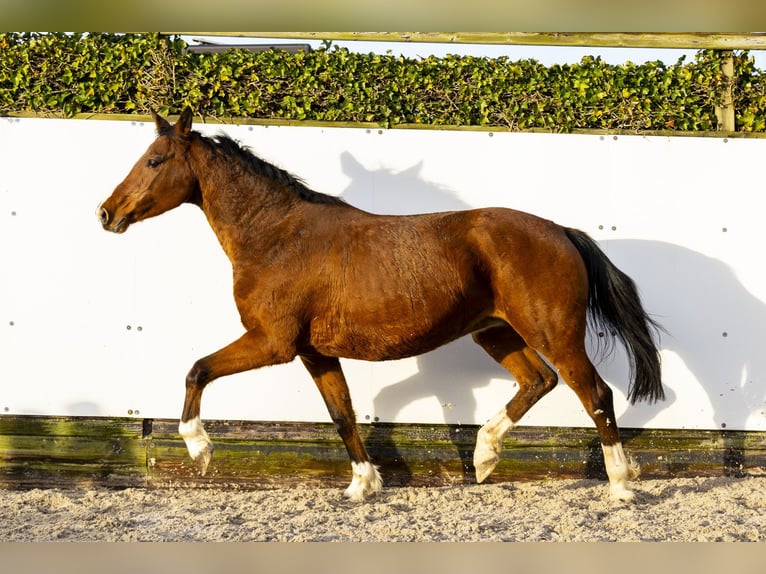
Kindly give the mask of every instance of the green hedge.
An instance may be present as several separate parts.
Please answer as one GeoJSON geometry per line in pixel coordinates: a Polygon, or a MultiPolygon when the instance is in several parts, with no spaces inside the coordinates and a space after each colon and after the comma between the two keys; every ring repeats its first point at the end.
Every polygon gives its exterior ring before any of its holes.
{"type": "MultiPolygon", "coordinates": [[[[536,61],[463,56],[417,59],[375,54],[358,54],[337,48],[294,54],[276,50],[255,53],[234,49],[220,54],[185,54],[185,43],[180,38],[163,38],[155,34],[67,34],[0,33],[0,114],[28,112],[67,117],[85,113],[145,113],[150,108],[174,115],[188,104],[202,116],[347,122],[372,122],[382,125],[413,124],[461,126],[471,125],[494,126],[517,130],[571,131],[577,129],[714,131],[717,126],[715,106],[726,80],[721,71],[722,53],[700,50],[692,62],[608,65],[599,58],[587,57],[576,64],[545,66],[536,61]]],[[[736,81],[734,92],[738,131],[765,131],[766,83],[746,51],[735,55],[736,81]]]]}

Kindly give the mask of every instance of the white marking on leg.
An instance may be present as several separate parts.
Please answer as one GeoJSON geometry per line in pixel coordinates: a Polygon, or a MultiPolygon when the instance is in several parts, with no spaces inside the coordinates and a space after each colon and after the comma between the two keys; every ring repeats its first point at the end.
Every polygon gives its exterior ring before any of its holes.
{"type": "Polygon", "coordinates": [[[344,496],[355,502],[360,502],[364,500],[367,495],[376,493],[382,491],[382,479],[378,471],[378,467],[369,462],[351,462],[352,467],[353,477],[351,483],[344,493],[344,496]]]}
{"type": "Polygon", "coordinates": [[[205,474],[208,465],[212,457],[212,453],[213,447],[208,435],[203,426],[200,417],[198,416],[188,421],[179,423],[179,434],[183,437],[189,453],[192,459],[199,463],[201,474],[205,474]]]}
{"type": "Polygon", "coordinates": [[[610,498],[627,502],[634,498],[634,493],[627,488],[627,480],[637,477],[640,472],[639,466],[634,462],[627,460],[623,450],[622,444],[619,442],[612,445],[602,445],[606,470],[610,483],[610,498]]]}
{"type": "Polygon", "coordinates": [[[497,465],[502,447],[502,442],[505,436],[516,424],[508,417],[505,409],[503,409],[478,430],[475,452],[473,460],[476,473],[476,479],[479,484],[487,478],[497,465]]]}

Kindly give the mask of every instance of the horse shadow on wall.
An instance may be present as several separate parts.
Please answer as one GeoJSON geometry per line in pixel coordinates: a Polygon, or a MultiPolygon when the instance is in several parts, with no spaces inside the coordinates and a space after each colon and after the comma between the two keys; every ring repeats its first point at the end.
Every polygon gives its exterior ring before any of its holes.
{"type": "MultiPolygon", "coordinates": [[[[602,246],[617,266],[636,279],[646,308],[666,330],[660,340],[661,349],[675,353],[701,387],[686,389],[666,385],[666,401],[655,404],[629,407],[620,426],[638,429],[670,405],[702,390],[716,425],[721,428],[741,429],[754,411],[763,412],[766,395],[766,358],[760,347],[766,336],[766,304],[748,292],[726,263],[680,246],[657,241],[623,239],[606,241],[602,246]]],[[[384,386],[373,399],[376,420],[392,421],[410,405],[419,400],[437,400],[443,409],[445,422],[450,424],[450,437],[462,461],[464,482],[473,482],[472,454],[475,430],[460,429],[460,421],[472,421],[478,412],[493,414],[504,405],[478,405],[474,392],[496,379],[508,381],[508,401],[517,387],[511,376],[467,336],[416,358],[417,372],[408,378],[384,386]]],[[[342,195],[349,203],[376,213],[416,213],[470,208],[453,190],[422,180],[420,163],[399,173],[386,169],[368,170],[346,151],[341,158],[342,170],[352,181],[342,195]]],[[[616,396],[625,395],[628,385],[628,365],[623,353],[615,352],[606,364],[593,361],[611,385],[616,396]]],[[[391,436],[381,431],[379,447],[396,463],[401,482],[406,485],[411,475],[391,436]]],[[[741,445],[734,444],[723,467],[736,467],[741,457],[741,445]]],[[[573,393],[572,409],[582,408],[573,393]]]]}
{"type": "MultiPolygon", "coordinates": [[[[702,390],[707,405],[690,400],[686,412],[694,408],[705,411],[704,418],[712,419],[715,428],[721,429],[724,452],[723,467],[725,474],[744,475],[744,439],[740,434],[727,431],[743,430],[757,419],[766,417],[766,357],[763,352],[763,342],[766,338],[766,304],[742,284],[731,267],[724,262],[678,245],[652,240],[611,240],[605,246],[608,254],[619,267],[637,279],[645,305],[667,331],[661,337],[661,348],[675,354],[692,376],[685,381],[696,380],[697,388],[685,388],[664,376],[665,385],[674,384],[677,401],[683,403],[685,398],[702,390]]],[[[610,371],[610,380],[616,382],[620,388],[626,388],[628,367],[622,355],[615,363],[614,375],[610,371]]],[[[625,414],[630,426],[640,427],[640,420],[634,425],[630,410],[625,414]]]]}

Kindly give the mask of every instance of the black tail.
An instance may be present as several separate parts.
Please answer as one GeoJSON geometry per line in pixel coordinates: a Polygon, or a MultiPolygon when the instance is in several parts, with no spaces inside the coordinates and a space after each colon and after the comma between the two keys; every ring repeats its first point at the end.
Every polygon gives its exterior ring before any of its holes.
{"type": "Polygon", "coordinates": [[[637,289],[633,280],[615,266],[606,256],[595,241],[584,232],[574,229],[565,229],[566,235],[578,250],[586,266],[589,281],[588,296],[588,312],[591,326],[608,337],[620,339],[628,354],[630,361],[630,377],[632,382],[628,390],[628,398],[632,404],[639,400],[657,401],[666,398],[662,387],[659,351],[652,336],[652,332],[657,333],[661,328],[643,309],[637,289]]]}

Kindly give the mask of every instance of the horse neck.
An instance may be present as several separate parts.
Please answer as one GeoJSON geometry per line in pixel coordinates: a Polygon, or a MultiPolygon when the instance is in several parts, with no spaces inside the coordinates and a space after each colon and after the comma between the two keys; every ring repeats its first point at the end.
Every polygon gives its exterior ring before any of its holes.
{"type": "Polygon", "coordinates": [[[223,248],[233,264],[243,249],[259,249],[274,236],[264,231],[286,221],[294,210],[297,200],[283,187],[263,176],[252,173],[239,164],[237,159],[223,157],[197,139],[190,149],[190,164],[198,180],[201,196],[199,204],[223,248]]]}

